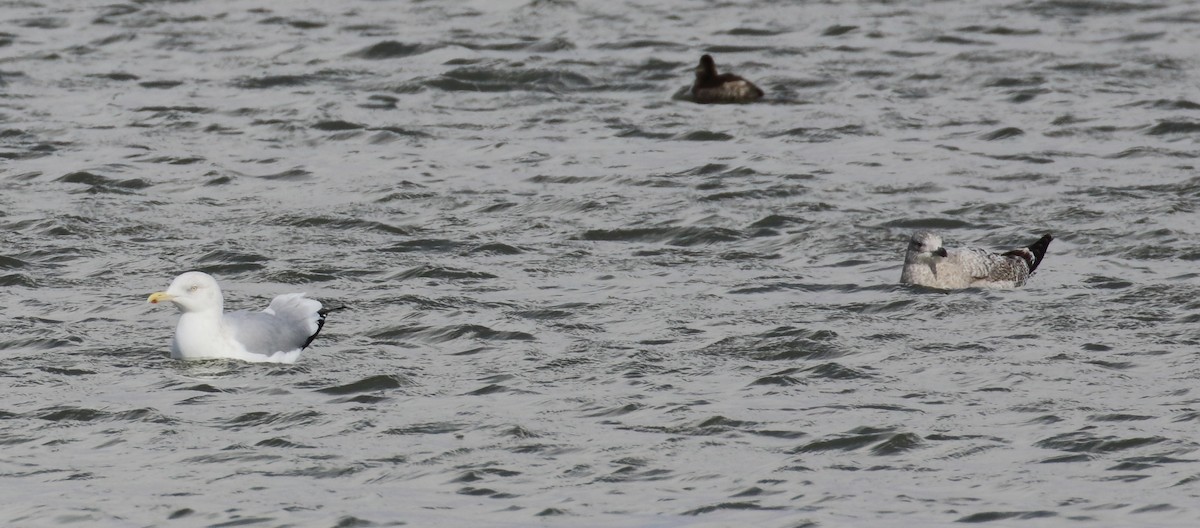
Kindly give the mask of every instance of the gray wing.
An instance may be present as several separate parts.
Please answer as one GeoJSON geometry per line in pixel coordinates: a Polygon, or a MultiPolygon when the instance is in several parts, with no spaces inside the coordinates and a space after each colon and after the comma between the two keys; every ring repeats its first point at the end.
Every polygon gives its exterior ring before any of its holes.
{"type": "Polygon", "coordinates": [[[289,320],[264,312],[237,311],[226,313],[223,320],[226,326],[231,332],[232,337],[244,346],[248,352],[270,355],[276,352],[288,352],[302,348],[311,334],[302,321],[289,320]]]}
{"type": "Polygon", "coordinates": [[[225,314],[223,321],[235,340],[242,344],[249,352],[270,355],[276,352],[288,352],[304,348],[320,329],[321,313],[321,304],[314,300],[305,298],[303,294],[287,294],[276,297],[267,309],[261,312],[236,311],[225,314]]]}

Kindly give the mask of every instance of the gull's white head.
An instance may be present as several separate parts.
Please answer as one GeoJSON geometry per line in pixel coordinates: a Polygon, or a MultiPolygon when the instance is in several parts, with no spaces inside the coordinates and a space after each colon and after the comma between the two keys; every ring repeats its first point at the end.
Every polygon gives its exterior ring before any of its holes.
{"type": "Polygon", "coordinates": [[[906,258],[906,263],[912,263],[932,260],[936,258],[943,258],[947,256],[947,250],[943,247],[941,237],[935,233],[926,231],[921,231],[913,234],[907,249],[906,258]]]}
{"type": "Polygon", "coordinates": [[[221,311],[223,307],[223,298],[219,287],[215,279],[206,273],[198,272],[186,272],[175,279],[166,291],[156,292],[149,296],[148,302],[154,304],[164,301],[172,302],[183,312],[221,311]]]}

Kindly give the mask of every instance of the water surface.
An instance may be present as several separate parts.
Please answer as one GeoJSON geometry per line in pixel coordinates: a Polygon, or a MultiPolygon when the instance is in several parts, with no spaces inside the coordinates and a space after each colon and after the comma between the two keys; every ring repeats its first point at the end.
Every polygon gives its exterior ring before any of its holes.
{"type": "Polygon", "coordinates": [[[467,526],[936,526],[965,522],[1015,526],[1195,526],[1197,518],[1197,279],[1198,34],[1200,9],[1189,3],[1071,1],[850,3],[706,2],[242,2],[205,0],[190,2],[8,2],[0,29],[0,305],[3,390],[0,394],[0,520],[11,526],[467,526]],[[144,299],[190,268],[218,276],[229,308],[263,308],[273,295],[302,290],[330,305],[346,304],[297,364],[179,363],[166,357],[176,314],[144,299]],[[917,229],[941,230],[948,243],[1007,249],[1055,233],[1049,256],[1025,289],[936,293],[896,285],[907,235],[917,229]],[[758,105],[699,106],[681,95],[702,52],[769,92],[758,105]]]}

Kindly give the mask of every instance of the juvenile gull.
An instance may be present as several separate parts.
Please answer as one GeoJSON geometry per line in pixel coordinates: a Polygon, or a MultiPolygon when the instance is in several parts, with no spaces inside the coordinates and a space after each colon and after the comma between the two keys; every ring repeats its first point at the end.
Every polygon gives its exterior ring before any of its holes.
{"type": "Polygon", "coordinates": [[[764,92],[748,80],[730,73],[718,74],[713,58],[706,54],[701,57],[699,66],[695,70],[696,77],[692,89],[693,100],[698,103],[706,104],[711,103],[744,103],[753,101],[763,97],[764,92]]]}
{"type": "Polygon", "coordinates": [[[295,363],[303,349],[311,343],[323,326],[327,312],[318,301],[306,298],[304,293],[292,293],[275,297],[266,309],[260,312],[240,311],[224,313],[221,290],[213,276],[200,272],[186,272],[175,279],[166,291],[152,293],[147,300],[153,304],[168,300],[176,305],[182,313],[171,344],[171,358],[187,360],[227,358],[255,362],[295,363]]]}
{"type": "Polygon", "coordinates": [[[996,253],[980,248],[945,249],[941,237],[935,233],[923,231],[913,234],[908,246],[900,282],[940,289],[983,288],[1011,288],[1023,285],[1030,275],[1038,268],[1053,237],[1048,233],[1031,245],[1002,253],[996,253]]]}

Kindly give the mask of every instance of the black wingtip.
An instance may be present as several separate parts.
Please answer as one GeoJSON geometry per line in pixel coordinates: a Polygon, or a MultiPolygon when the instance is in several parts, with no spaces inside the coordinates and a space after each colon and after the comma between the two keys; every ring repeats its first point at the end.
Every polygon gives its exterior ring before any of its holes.
{"type": "Polygon", "coordinates": [[[1030,273],[1036,270],[1042,261],[1050,243],[1053,239],[1053,235],[1048,233],[1043,236],[1036,242],[1026,248],[1034,255],[1034,258],[1030,265],[1030,273]]]}
{"type": "Polygon", "coordinates": [[[330,308],[323,308],[318,311],[317,329],[306,341],[301,348],[301,350],[306,349],[320,333],[325,323],[326,315],[331,312],[348,308],[348,305],[344,305],[330,308]]]}

